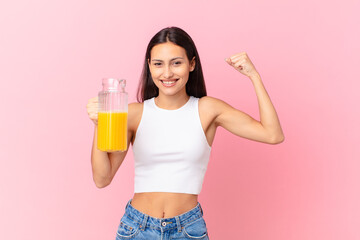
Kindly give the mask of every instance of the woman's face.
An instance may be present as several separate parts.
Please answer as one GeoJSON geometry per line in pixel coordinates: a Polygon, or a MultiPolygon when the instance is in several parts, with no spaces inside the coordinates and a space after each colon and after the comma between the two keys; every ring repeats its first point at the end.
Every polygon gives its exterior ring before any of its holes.
{"type": "Polygon", "coordinates": [[[148,62],[152,78],[155,84],[159,89],[159,93],[167,95],[186,94],[186,89],[185,87],[189,77],[189,73],[194,70],[195,66],[195,56],[190,63],[188,60],[185,49],[171,42],[166,42],[154,46],[150,53],[150,59],[148,59],[148,62]]]}

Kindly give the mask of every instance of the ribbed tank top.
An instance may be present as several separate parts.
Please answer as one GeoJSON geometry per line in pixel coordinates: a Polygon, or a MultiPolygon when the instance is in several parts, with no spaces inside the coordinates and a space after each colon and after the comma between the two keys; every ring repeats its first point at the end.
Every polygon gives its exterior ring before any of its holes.
{"type": "Polygon", "coordinates": [[[202,127],[199,115],[198,106],[198,98],[190,96],[188,102],[177,110],[168,110],[160,108],[155,104],[154,98],[149,99],[144,101],[142,117],[138,127],[133,145],[134,163],[135,169],[134,192],[169,192],[195,194],[200,194],[209,159],[211,150],[202,127]]]}

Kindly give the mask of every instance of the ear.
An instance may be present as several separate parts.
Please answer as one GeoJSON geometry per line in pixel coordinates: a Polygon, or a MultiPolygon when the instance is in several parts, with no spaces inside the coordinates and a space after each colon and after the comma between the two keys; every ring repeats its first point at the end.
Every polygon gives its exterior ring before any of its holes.
{"type": "Polygon", "coordinates": [[[195,59],[195,55],[190,62],[190,72],[192,72],[195,68],[195,63],[196,65],[195,59]]]}
{"type": "Polygon", "coordinates": [[[148,66],[150,67],[150,59],[147,59],[148,66]]]}

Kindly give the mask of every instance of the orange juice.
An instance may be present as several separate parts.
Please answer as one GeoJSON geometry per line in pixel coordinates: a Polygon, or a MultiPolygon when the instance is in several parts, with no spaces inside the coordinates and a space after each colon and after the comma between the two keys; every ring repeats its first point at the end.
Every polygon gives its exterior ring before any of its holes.
{"type": "Polygon", "coordinates": [[[127,112],[98,112],[98,136],[97,140],[98,146],[97,146],[99,150],[104,151],[110,152],[115,151],[123,151],[127,150],[127,112]]]}

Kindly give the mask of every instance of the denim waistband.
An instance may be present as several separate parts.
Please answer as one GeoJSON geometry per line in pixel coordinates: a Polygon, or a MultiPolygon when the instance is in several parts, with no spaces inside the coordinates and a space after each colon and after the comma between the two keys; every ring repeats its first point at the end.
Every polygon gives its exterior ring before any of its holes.
{"type": "Polygon", "coordinates": [[[131,219],[132,221],[137,222],[140,226],[141,230],[143,230],[147,227],[164,231],[172,229],[176,227],[180,233],[182,226],[199,218],[203,216],[203,211],[199,202],[197,204],[194,208],[180,215],[175,216],[170,218],[159,218],[153,217],[141,212],[133,207],[131,204],[132,199],[130,199],[126,205],[125,210],[125,215],[131,219]]]}

